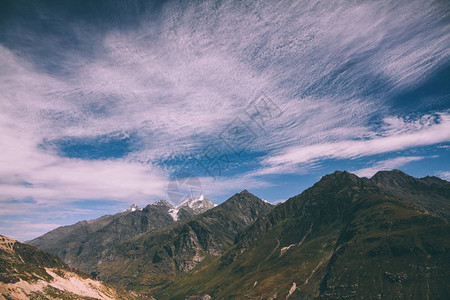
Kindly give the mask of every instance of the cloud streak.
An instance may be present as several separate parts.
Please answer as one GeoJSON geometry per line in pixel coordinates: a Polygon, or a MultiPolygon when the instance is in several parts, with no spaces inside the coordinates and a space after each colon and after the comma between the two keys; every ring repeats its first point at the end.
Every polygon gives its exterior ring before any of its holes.
{"type": "MultiPolygon", "coordinates": [[[[111,200],[121,203],[136,202],[142,205],[165,196],[171,174],[181,168],[196,174],[186,162],[198,156],[210,142],[220,142],[220,134],[237,116],[258,135],[246,151],[248,161],[235,163],[230,173],[205,189],[208,194],[217,195],[246,188],[269,188],[277,183],[262,176],[307,172],[328,159],[353,159],[449,141],[449,114],[445,111],[437,116],[428,111],[418,112],[410,106],[401,117],[390,111],[397,104],[390,102],[396,95],[424,82],[449,60],[450,27],[447,8],[437,1],[413,1],[366,3],[297,1],[253,1],[245,3],[234,1],[201,1],[197,2],[167,1],[159,6],[150,6],[137,13],[137,2],[130,1],[125,3],[107,3],[108,7],[73,16],[74,7],[65,8],[39,3],[24,8],[18,2],[15,11],[24,13],[6,17],[0,33],[0,202],[31,197],[37,202],[30,205],[58,206],[58,211],[78,199],[111,200]],[[245,108],[263,90],[284,113],[260,129],[245,113],[245,108]],[[115,154],[108,149],[113,143],[91,148],[99,151],[98,155],[83,155],[75,150],[110,136],[129,137],[139,142],[115,154]],[[106,13],[117,12],[115,19],[106,13]],[[411,115],[414,121],[402,118],[411,115]]],[[[14,211],[3,206],[3,213],[14,211]]],[[[44,212],[37,218],[46,219],[44,212]]]]}
{"type": "Polygon", "coordinates": [[[318,160],[331,159],[352,159],[384,153],[403,150],[411,148],[436,144],[450,141],[450,115],[446,113],[441,113],[436,123],[427,126],[423,126],[419,129],[383,136],[360,140],[353,140],[341,141],[333,143],[325,143],[309,146],[298,146],[287,149],[276,155],[264,159],[263,164],[274,168],[276,167],[282,170],[296,164],[313,162],[318,160]]]}
{"type": "Polygon", "coordinates": [[[391,170],[405,165],[409,163],[409,162],[418,161],[428,158],[436,158],[436,156],[427,157],[421,156],[407,156],[403,157],[398,157],[391,159],[380,161],[375,164],[371,167],[357,170],[352,172],[358,176],[363,177],[367,177],[369,178],[379,171],[387,170],[391,170]]]}

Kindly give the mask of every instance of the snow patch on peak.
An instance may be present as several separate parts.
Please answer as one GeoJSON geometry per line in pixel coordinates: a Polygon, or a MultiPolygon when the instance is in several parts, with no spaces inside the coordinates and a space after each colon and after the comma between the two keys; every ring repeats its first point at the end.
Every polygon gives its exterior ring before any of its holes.
{"type": "Polygon", "coordinates": [[[159,200],[155,202],[154,205],[165,206],[170,208],[174,208],[172,204],[171,204],[165,200],[159,200]]]}
{"type": "Polygon", "coordinates": [[[169,213],[172,217],[175,222],[178,220],[178,213],[179,209],[175,209],[177,208],[173,209],[169,209],[169,213]]]}
{"type": "Polygon", "coordinates": [[[263,199],[261,199],[262,201],[268,204],[274,205],[272,203],[267,200],[263,199]]]}
{"type": "Polygon", "coordinates": [[[139,210],[143,210],[136,205],[137,204],[133,204],[130,206],[131,207],[122,211],[125,212],[133,212],[139,210]]]}
{"type": "Polygon", "coordinates": [[[193,210],[197,213],[201,213],[214,207],[215,206],[213,202],[212,202],[203,195],[201,195],[197,198],[191,197],[187,199],[181,203],[176,207],[178,209],[182,207],[188,207],[193,210]]]}
{"type": "Polygon", "coordinates": [[[164,205],[169,208],[168,212],[176,223],[179,218],[178,214],[181,208],[192,212],[195,214],[199,214],[217,206],[217,205],[208,199],[203,195],[198,196],[200,197],[190,197],[186,199],[176,206],[175,206],[168,202],[164,200],[160,200],[154,203],[154,205],[164,205]]]}

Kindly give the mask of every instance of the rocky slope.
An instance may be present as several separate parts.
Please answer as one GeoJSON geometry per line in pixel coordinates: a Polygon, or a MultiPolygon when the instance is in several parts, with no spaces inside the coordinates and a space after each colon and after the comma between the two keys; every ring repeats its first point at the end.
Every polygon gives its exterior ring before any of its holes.
{"type": "Polygon", "coordinates": [[[216,206],[215,204],[201,194],[199,198],[190,197],[175,207],[169,210],[169,212],[175,221],[188,218],[193,215],[196,215],[204,212],[216,206]]]}
{"type": "Polygon", "coordinates": [[[87,275],[77,272],[72,271],[56,256],[42,251],[34,247],[27,245],[0,235],[0,299],[151,299],[135,293],[125,291],[119,288],[97,281],[90,279],[87,275]]]}
{"type": "Polygon", "coordinates": [[[437,177],[429,176],[422,178],[415,178],[406,174],[399,170],[395,170],[391,171],[381,171],[374,175],[371,179],[374,183],[390,196],[413,202],[413,203],[449,220],[450,220],[450,202],[447,200],[450,199],[450,183],[437,177]]]}
{"type": "Polygon", "coordinates": [[[57,255],[66,262],[69,266],[77,268],[92,275],[96,275],[98,263],[103,260],[107,251],[115,245],[132,237],[151,230],[171,224],[176,220],[180,220],[189,218],[215,205],[204,197],[201,199],[193,199],[175,208],[169,202],[162,200],[158,201],[141,209],[134,205],[129,209],[121,213],[113,215],[104,216],[98,219],[87,221],[82,221],[70,226],[66,226],[60,227],[33,240],[28,243],[41,249],[57,255]],[[176,209],[175,218],[172,210],[176,209]]]}
{"type": "Polygon", "coordinates": [[[135,237],[115,247],[108,252],[107,258],[99,264],[99,277],[103,280],[119,284],[133,290],[149,292],[155,288],[189,272],[199,265],[223,254],[234,242],[237,235],[248,226],[260,217],[270,212],[273,207],[247,191],[242,191],[221,204],[199,215],[135,237]]]}
{"type": "Polygon", "coordinates": [[[240,234],[235,243],[222,256],[214,258],[194,271],[155,290],[154,295],[159,299],[183,299],[188,296],[199,296],[210,295],[214,299],[347,299],[352,298],[385,299],[446,299],[450,293],[450,226],[446,218],[424,207],[435,207],[434,200],[449,205],[448,182],[428,178],[415,180],[413,192],[408,184],[400,184],[400,178],[410,179],[408,175],[395,171],[379,174],[372,179],[361,178],[346,172],[338,172],[325,176],[311,188],[279,205],[267,215],[260,218],[240,234]],[[419,198],[410,198],[411,194],[420,195],[421,205],[417,204],[419,198]],[[433,195],[437,193],[443,197],[437,200],[433,195]],[[427,192],[429,181],[433,188],[427,192]],[[379,183],[382,175],[385,182],[379,183]],[[393,188],[393,182],[399,183],[393,188]]]}

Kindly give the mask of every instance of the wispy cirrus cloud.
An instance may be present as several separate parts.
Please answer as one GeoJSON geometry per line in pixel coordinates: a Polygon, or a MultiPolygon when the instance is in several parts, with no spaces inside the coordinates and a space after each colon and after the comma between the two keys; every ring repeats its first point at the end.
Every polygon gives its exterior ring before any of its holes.
{"type": "Polygon", "coordinates": [[[409,162],[418,161],[429,158],[436,158],[436,156],[427,157],[423,156],[406,156],[402,157],[398,157],[391,159],[380,161],[376,163],[371,167],[361,169],[351,172],[361,177],[368,177],[368,178],[372,176],[379,171],[390,170],[403,166],[409,163],[409,162]]]}
{"type": "Polygon", "coordinates": [[[282,151],[281,153],[268,157],[263,160],[263,164],[273,169],[283,170],[297,164],[315,162],[313,161],[328,159],[353,159],[377,154],[403,150],[414,147],[431,145],[450,141],[450,115],[446,113],[442,113],[435,117],[433,123],[429,122],[418,127],[413,125],[414,130],[404,130],[404,127],[412,127],[401,123],[396,125],[397,129],[393,131],[398,133],[382,136],[375,136],[371,138],[358,140],[347,140],[331,143],[325,143],[309,146],[295,146],[282,151]]]}
{"type": "MultiPolygon", "coordinates": [[[[225,174],[212,184],[208,178],[202,178],[207,194],[218,195],[246,188],[268,188],[280,182],[263,176],[307,172],[329,159],[351,159],[449,141],[449,112],[433,115],[433,99],[428,99],[423,112],[407,104],[402,117],[391,111],[396,95],[425,82],[449,61],[450,28],[447,5],[437,1],[421,1],[354,3],[343,1],[330,3],[279,1],[224,2],[206,1],[195,2],[169,1],[156,5],[149,2],[142,6],[132,2],[99,4],[79,7],[74,3],[67,8],[44,3],[23,4],[18,2],[12,4],[20,14],[7,16],[0,30],[0,130],[2,137],[0,144],[0,201],[33,197],[38,205],[60,205],[58,212],[77,199],[105,200],[144,204],[165,196],[167,185],[174,170],[181,169],[193,173],[186,161],[198,156],[211,141],[220,141],[220,133],[238,116],[258,135],[246,150],[247,161],[234,163],[231,174],[225,174]],[[245,115],[245,108],[261,91],[265,92],[284,113],[260,129],[245,115]]],[[[37,218],[46,219],[44,212],[37,218]]]]}
{"type": "Polygon", "coordinates": [[[437,176],[445,180],[450,181],[450,171],[440,171],[436,173],[437,176]]]}

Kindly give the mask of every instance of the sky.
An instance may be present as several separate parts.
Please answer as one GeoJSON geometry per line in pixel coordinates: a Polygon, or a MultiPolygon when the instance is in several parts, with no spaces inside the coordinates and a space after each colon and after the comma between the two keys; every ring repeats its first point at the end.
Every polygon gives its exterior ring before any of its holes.
{"type": "Polygon", "coordinates": [[[276,204],[300,193],[324,176],[337,170],[346,170],[368,178],[380,170],[400,169],[415,177],[436,176],[450,181],[450,3],[446,1],[245,1],[7,1],[0,2],[0,234],[25,241],[60,226],[119,212],[135,203],[141,207],[163,198],[175,205],[188,196],[201,194],[218,204],[244,189],[276,204]]]}

